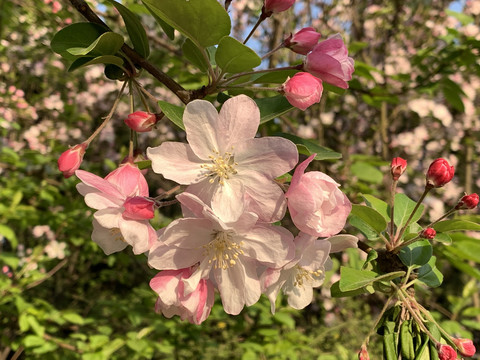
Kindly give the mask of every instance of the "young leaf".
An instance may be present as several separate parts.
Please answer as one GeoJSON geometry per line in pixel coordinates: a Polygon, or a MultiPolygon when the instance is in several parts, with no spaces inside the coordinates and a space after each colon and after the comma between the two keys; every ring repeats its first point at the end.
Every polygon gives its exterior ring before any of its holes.
{"type": "Polygon", "coordinates": [[[123,45],[124,41],[123,37],[119,34],[112,32],[106,32],[101,34],[98,38],[86,47],[74,47],[67,49],[67,52],[75,56],[84,56],[89,54],[94,55],[113,55],[117,53],[123,45]]]}
{"type": "Polygon", "coordinates": [[[143,3],[162,20],[192,40],[198,47],[203,48],[213,45],[218,44],[221,38],[229,35],[231,26],[230,18],[221,4],[216,0],[142,0],[143,3]]]}
{"type": "Polygon", "coordinates": [[[417,241],[401,249],[398,255],[403,264],[409,267],[414,265],[421,266],[427,263],[432,258],[433,249],[429,241],[425,239],[423,240],[417,241]]]}
{"type": "Polygon", "coordinates": [[[437,287],[441,285],[443,281],[443,274],[437,269],[435,265],[436,261],[436,257],[432,256],[428,263],[422,266],[418,271],[418,280],[424,283],[428,286],[433,287],[437,287]]]}
{"type": "Polygon", "coordinates": [[[188,60],[200,70],[205,73],[207,72],[209,64],[208,63],[205,55],[207,55],[204,50],[199,49],[191,40],[187,38],[182,47],[183,54],[188,60]]]}
{"type": "Polygon", "coordinates": [[[185,130],[184,124],[183,123],[183,119],[184,107],[173,105],[167,102],[161,101],[158,102],[158,103],[162,111],[166,116],[169,120],[170,120],[176,125],[183,130],[185,130]]]}
{"type": "Polygon", "coordinates": [[[347,267],[342,266],[340,272],[341,272],[341,276],[339,285],[339,289],[344,292],[349,291],[357,290],[371,284],[375,278],[378,274],[372,271],[363,270],[359,270],[347,267]]]}
{"type": "Polygon", "coordinates": [[[374,291],[372,287],[364,287],[356,290],[350,291],[341,291],[339,286],[340,282],[341,281],[338,281],[333,284],[332,285],[330,289],[331,295],[333,297],[338,297],[336,298],[345,297],[356,296],[362,294],[368,293],[372,294],[374,291]]]}
{"type": "MultiPolygon", "coordinates": [[[[408,218],[412,212],[415,207],[416,203],[410,199],[404,194],[400,193],[395,195],[394,206],[394,222],[397,227],[403,227],[406,223],[408,218]]],[[[411,223],[414,223],[419,220],[424,210],[424,206],[420,205],[412,218],[411,223]]]]}
{"type": "Polygon", "coordinates": [[[363,263],[362,270],[365,270],[367,267],[369,263],[378,258],[378,253],[373,249],[368,252],[367,257],[364,264],[363,263]]]}
{"type": "Polygon", "coordinates": [[[124,60],[118,56],[110,55],[101,55],[103,56],[93,57],[87,56],[78,58],[72,63],[68,69],[69,72],[73,71],[79,68],[95,64],[111,64],[115,65],[119,67],[123,66],[124,60]]]}
{"type": "Polygon", "coordinates": [[[286,99],[283,95],[273,96],[273,97],[253,99],[256,103],[260,110],[260,123],[262,124],[266,122],[282,115],[294,108],[286,99]]]}
{"type": "Polygon", "coordinates": [[[261,61],[260,57],[252,49],[233,38],[225,35],[219,42],[215,56],[216,64],[226,73],[238,73],[247,71],[260,65],[261,61]]]}
{"type": "Polygon", "coordinates": [[[144,58],[146,58],[149,56],[150,52],[148,40],[145,30],[137,16],[133,13],[127,8],[121,4],[113,0],[107,0],[113,4],[123,18],[127,31],[135,51],[139,54],[144,58]]]}
{"type": "Polygon", "coordinates": [[[278,133],[277,135],[285,138],[290,140],[296,144],[300,153],[306,155],[310,155],[316,152],[315,160],[336,159],[340,159],[342,155],[329,149],[319,145],[310,140],[303,139],[294,135],[283,133],[278,133]]]}
{"type": "Polygon", "coordinates": [[[375,184],[380,184],[383,179],[383,173],[375,167],[370,164],[365,162],[358,161],[354,162],[350,169],[351,173],[361,180],[367,182],[375,184]]]}
{"type": "Polygon", "coordinates": [[[372,208],[363,205],[353,204],[351,214],[357,216],[362,220],[373,230],[378,234],[381,234],[385,230],[387,226],[387,222],[383,216],[378,212],[372,208]]]}
{"type": "Polygon", "coordinates": [[[454,219],[442,221],[432,226],[438,232],[464,231],[480,231],[480,224],[465,220],[454,219]]]}
{"type": "Polygon", "coordinates": [[[168,37],[170,40],[174,40],[175,36],[175,29],[164,21],[148,6],[144,3],[145,8],[147,9],[157,22],[168,37]]]}
{"type": "Polygon", "coordinates": [[[367,205],[372,208],[379,212],[386,220],[388,222],[390,221],[389,210],[388,204],[382,200],[379,199],[369,194],[362,195],[367,205]]]}

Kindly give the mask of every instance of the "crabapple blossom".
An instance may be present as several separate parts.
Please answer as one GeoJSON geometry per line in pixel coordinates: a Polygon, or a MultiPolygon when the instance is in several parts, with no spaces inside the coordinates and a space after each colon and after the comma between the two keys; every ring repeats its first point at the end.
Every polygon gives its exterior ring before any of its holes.
{"type": "Polygon", "coordinates": [[[265,13],[275,13],[282,12],[289,9],[289,8],[293,6],[295,0],[265,0],[264,5],[265,13]]]}
{"type": "Polygon", "coordinates": [[[186,191],[195,194],[216,212],[221,209],[224,220],[236,220],[245,210],[255,212],[261,221],[274,222],[282,218],[286,210],[284,193],[273,180],[291,170],[299,160],[296,146],[289,140],[277,137],[254,138],[260,121],[260,110],[253,100],[243,94],[226,100],[219,114],[210,102],[202,100],[194,100],[187,105],[183,117],[188,143],[166,142],[157,147],[147,149],[147,156],[152,162],[152,169],[166,178],[184,185],[190,185],[186,191]]]}
{"type": "Polygon", "coordinates": [[[405,172],[407,165],[407,161],[403,159],[400,157],[396,157],[392,159],[391,166],[391,171],[392,179],[396,181],[405,172]]]}
{"type": "Polygon", "coordinates": [[[185,285],[185,296],[196,290],[201,279],[210,279],[215,283],[219,291],[225,311],[230,314],[238,314],[245,305],[249,306],[257,302],[261,294],[261,288],[258,273],[260,267],[280,268],[292,260],[294,253],[293,235],[285,228],[264,223],[257,223],[258,215],[244,211],[236,221],[230,222],[223,220],[225,214],[229,215],[227,208],[214,211],[193,194],[185,192],[177,196],[186,215],[193,216],[175,220],[163,231],[157,243],[150,249],[148,263],[154,268],[160,270],[178,270],[193,266],[197,267],[190,277],[182,280],[185,285]]]}
{"type": "Polygon", "coordinates": [[[321,36],[313,27],[308,27],[302,29],[296,33],[290,36],[284,40],[285,47],[286,47],[299,54],[306,55],[311,51],[318,42],[321,36]]]}
{"type": "Polygon", "coordinates": [[[299,72],[291,78],[289,76],[282,86],[282,89],[287,99],[291,105],[303,110],[305,110],[313,104],[320,102],[323,90],[322,81],[309,73],[303,72],[299,72]]]}
{"type": "Polygon", "coordinates": [[[288,208],[293,221],[295,225],[299,230],[311,235],[319,237],[327,237],[336,234],[341,231],[351,210],[352,206],[346,195],[342,191],[338,189],[339,185],[330,177],[323,173],[316,171],[305,173],[305,169],[317,154],[313,154],[300,164],[296,168],[289,188],[285,195],[287,198],[288,208]]]}
{"type": "Polygon", "coordinates": [[[430,186],[436,188],[444,186],[447,183],[451,181],[454,175],[454,167],[449,165],[448,161],[442,158],[438,158],[432,162],[427,171],[426,178],[427,182],[427,186],[430,186]]]}
{"type": "Polygon", "coordinates": [[[350,57],[348,57],[348,51],[340,34],[336,34],[321,42],[314,47],[312,51],[307,54],[304,65],[304,70],[319,78],[323,81],[344,89],[349,88],[347,81],[352,80],[352,74],[354,71],[354,60],[350,57]]]}
{"type": "Polygon", "coordinates": [[[150,282],[150,286],[159,296],[156,302],[155,307],[156,312],[161,312],[165,317],[170,318],[178,314],[182,320],[187,320],[193,324],[201,324],[209,315],[214,302],[214,285],[209,279],[201,279],[195,289],[188,294],[185,295],[183,279],[189,278],[192,274],[194,270],[190,268],[176,270],[164,270],[157,274],[150,282]]]}
{"type": "Polygon", "coordinates": [[[83,160],[84,155],[88,145],[87,143],[78,144],[62,153],[58,160],[58,166],[59,170],[63,173],[64,177],[67,178],[71,177],[80,166],[83,160]]]}
{"type": "Polygon", "coordinates": [[[460,200],[455,207],[456,210],[463,209],[475,209],[477,206],[479,202],[479,195],[475,193],[473,193],[468,195],[464,195],[460,200]]]}
{"type": "Polygon", "coordinates": [[[148,132],[152,130],[154,126],[157,122],[157,118],[155,114],[142,111],[136,111],[136,112],[129,114],[127,118],[124,121],[127,126],[133,130],[137,132],[148,132]]]}
{"type": "MultiPolygon", "coordinates": [[[[94,230],[92,234],[92,240],[98,244],[107,255],[124,249],[128,244],[132,246],[135,254],[139,254],[148,251],[150,247],[156,240],[155,230],[150,226],[145,210],[135,215],[131,214],[132,207],[137,203],[137,208],[140,208],[137,197],[148,197],[148,185],[142,173],[134,163],[127,162],[106,176],[105,179],[85,171],[77,170],[75,173],[82,183],[77,184],[77,189],[85,198],[85,203],[90,207],[97,210],[94,215],[94,230]]],[[[150,200],[145,199],[142,203],[146,202],[151,206],[150,200]]]]}

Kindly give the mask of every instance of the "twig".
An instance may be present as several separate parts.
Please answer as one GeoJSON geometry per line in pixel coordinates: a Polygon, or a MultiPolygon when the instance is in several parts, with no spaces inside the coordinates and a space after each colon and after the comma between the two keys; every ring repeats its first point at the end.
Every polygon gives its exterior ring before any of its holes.
{"type": "Polygon", "coordinates": [[[26,290],[29,289],[30,289],[39,285],[51,277],[58,271],[67,263],[68,259],[66,258],[59,263],[43,277],[43,278],[36,281],[27,285],[25,288],[26,290]]]}

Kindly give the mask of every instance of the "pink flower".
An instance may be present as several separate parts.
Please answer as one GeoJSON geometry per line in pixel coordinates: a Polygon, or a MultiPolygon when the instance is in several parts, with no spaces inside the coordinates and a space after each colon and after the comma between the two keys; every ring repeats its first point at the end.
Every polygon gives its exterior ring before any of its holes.
{"type": "Polygon", "coordinates": [[[154,211],[155,201],[144,197],[137,196],[131,197],[127,199],[123,205],[125,209],[122,215],[124,219],[137,220],[143,220],[152,219],[154,216],[154,211]]]}
{"type": "Polygon", "coordinates": [[[304,110],[315,103],[319,102],[321,98],[323,90],[322,81],[310,74],[305,72],[301,72],[294,75],[291,79],[289,76],[282,87],[286,97],[290,104],[302,110],[304,110]]]}
{"type": "Polygon", "coordinates": [[[257,302],[261,294],[261,290],[258,272],[260,267],[267,267],[280,268],[294,257],[293,235],[283,227],[262,223],[257,223],[258,217],[253,213],[245,212],[234,222],[223,221],[224,215],[228,213],[228,209],[221,209],[215,212],[194,195],[184,192],[176,197],[181,202],[184,215],[192,216],[173,221],[162,233],[157,243],[150,249],[148,262],[150,266],[159,270],[178,270],[193,266],[198,266],[191,276],[183,281],[185,285],[185,296],[196,289],[201,279],[210,279],[217,285],[226,313],[237,315],[245,305],[249,306],[257,302]]]}
{"type": "Polygon", "coordinates": [[[67,178],[71,177],[80,166],[83,160],[84,155],[87,148],[89,144],[83,143],[76,145],[68,150],[62,153],[58,160],[58,167],[61,172],[63,172],[64,177],[67,178]]]}
{"type": "Polygon", "coordinates": [[[325,174],[317,171],[304,173],[307,166],[314,158],[317,154],[313,154],[296,168],[289,188],[286,194],[290,214],[294,223],[298,229],[313,236],[326,237],[336,234],[343,229],[347,218],[351,210],[352,206],[345,194],[338,189],[339,185],[331,178],[325,174]]]}
{"type": "Polygon", "coordinates": [[[436,231],[432,228],[431,229],[430,227],[425,229],[421,232],[420,237],[431,240],[432,239],[434,239],[436,235],[436,231]]]}
{"type": "Polygon", "coordinates": [[[470,339],[453,338],[452,340],[457,348],[459,352],[462,356],[468,357],[472,357],[476,353],[476,349],[473,343],[470,339]]]}
{"type": "Polygon", "coordinates": [[[299,54],[305,55],[312,50],[319,40],[321,36],[321,34],[315,31],[314,27],[308,27],[302,29],[293,35],[291,35],[284,41],[285,47],[289,48],[293,51],[299,54]]]}
{"type": "Polygon", "coordinates": [[[426,175],[427,185],[428,186],[436,188],[444,186],[447,183],[451,181],[454,175],[454,167],[449,165],[448,161],[442,158],[438,158],[431,163],[428,170],[426,175]]]}
{"type": "Polygon", "coordinates": [[[293,6],[295,0],[265,0],[264,6],[265,12],[266,13],[275,13],[282,12],[288,9],[293,6]]]}
{"type": "Polygon", "coordinates": [[[178,270],[164,270],[157,274],[150,282],[150,286],[159,296],[155,305],[156,312],[162,312],[165,317],[170,318],[178,314],[182,320],[187,320],[193,324],[201,324],[209,315],[214,302],[214,287],[211,280],[201,279],[195,289],[188,294],[185,294],[185,287],[183,280],[189,278],[193,272],[192,267],[178,270]]]}
{"type": "Polygon", "coordinates": [[[370,360],[369,354],[367,349],[366,345],[362,345],[361,349],[358,355],[358,359],[361,360],[370,360]]]}
{"type": "Polygon", "coordinates": [[[395,157],[396,158],[393,158],[390,167],[391,165],[391,171],[392,179],[396,181],[405,172],[407,165],[407,161],[399,157],[395,157]]]}
{"type": "Polygon", "coordinates": [[[128,127],[137,132],[148,132],[152,130],[154,126],[157,122],[157,118],[155,114],[142,111],[137,111],[128,115],[127,119],[123,120],[128,127]]]}
{"type": "Polygon", "coordinates": [[[155,172],[180,184],[189,185],[187,191],[196,195],[200,198],[216,212],[220,210],[228,210],[227,218],[232,221],[239,217],[245,209],[256,213],[262,221],[273,222],[282,218],[285,211],[285,200],[283,192],[273,180],[291,170],[298,160],[297,148],[291,141],[277,137],[254,138],[260,121],[259,109],[253,100],[243,94],[226,100],[219,114],[210,102],[202,100],[194,100],[186,106],[183,119],[189,144],[174,142],[164,142],[158,147],[147,149],[147,156],[152,162],[152,167],[155,172]]]}
{"type": "Polygon", "coordinates": [[[88,172],[80,170],[75,171],[82,183],[77,184],[77,190],[85,197],[85,201],[88,206],[97,210],[94,215],[94,230],[92,234],[92,240],[98,244],[107,255],[124,249],[127,245],[131,245],[135,254],[147,252],[157,237],[155,231],[146,219],[131,219],[132,215],[128,210],[124,218],[125,203],[129,209],[139,200],[131,200],[136,197],[148,197],[148,186],[144,177],[136,165],[132,163],[125,163],[109,174],[104,179],[88,172]]]}
{"type": "Polygon", "coordinates": [[[464,195],[460,200],[455,207],[456,210],[463,209],[475,209],[477,206],[479,202],[479,195],[475,193],[473,193],[469,195],[464,195]]]}
{"type": "Polygon", "coordinates": [[[453,360],[457,359],[457,354],[456,352],[451,346],[443,344],[438,343],[437,346],[439,360],[453,360]]]}
{"type": "Polygon", "coordinates": [[[348,56],[348,51],[340,35],[336,34],[321,42],[313,48],[311,52],[307,54],[304,65],[304,70],[321,79],[326,82],[341,88],[346,89],[349,87],[347,81],[352,80],[352,74],[354,71],[354,62],[352,58],[348,56]]]}

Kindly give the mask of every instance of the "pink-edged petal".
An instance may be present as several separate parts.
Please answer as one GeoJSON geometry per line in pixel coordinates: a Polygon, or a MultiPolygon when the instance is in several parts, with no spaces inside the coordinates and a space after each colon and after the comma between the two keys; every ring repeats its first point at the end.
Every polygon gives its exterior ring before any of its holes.
{"type": "Polygon", "coordinates": [[[317,240],[304,252],[302,257],[298,263],[298,265],[307,270],[314,271],[319,269],[323,269],[330,252],[331,244],[326,240],[317,240]]]}
{"type": "Polygon", "coordinates": [[[150,246],[150,233],[149,229],[151,226],[147,220],[141,221],[130,220],[126,220],[122,218],[119,222],[119,227],[124,238],[126,242],[130,244],[133,248],[133,252],[137,255],[145,252],[149,250],[150,246]]]}
{"type": "Polygon", "coordinates": [[[333,253],[342,251],[346,249],[347,248],[357,248],[358,246],[358,238],[352,235],[337,235],[331,237],[327,239],[330,243],[331,245],[330,253],[333,253]]]}
{"type": "Polygon", "coordinates": [[[235,143],[254,138],[258,129],[260,121],[260,112],[258,107],[252,99],[245,95],[240,95],[228,99],[223,105],[220,111],[218,124],[217,128],[219,151],[231,151],[232,145],[236,151],[235,143]]]}
{"type": "Polygon", "coordinates": [[[179,270],[164,270],[159,273],[151,280],[149,284],[152,289],[158,294],[163,304],[170,306],[174,305],[178,303],[178,295],[176,290],[180,282],[180,279],[184,273],[185,269],[181,269],[179,270]]]}
{"type": "Polygon", "coordinates": [[[299,182],[301,177],[303,176],[306,169],[311,162],[315,158],[316,154],[313,154],[301,163],[295,168],[294,174],[292,177],[289,189],[286,193],[287,198],[288,197],[289,191],[297,186],[299,182]]]}
{"type": "Polygon", "coordinates": [[[87,206],[93,209],[100,210],[107,208],[118,208],[122,207],[123,203],[123,199],[109,195],[104,193],[96,192],[92,192],[86,194],[84,199],[87,206]]]}
{"type": "Polygon", "coordinates": [[[182,210],[184,217],[195,217],[200,218],[204,217],[203,213],[207,205],[197,196],[187,191],[186,191],[176,196],[176,199],[180,202],[182,206],[182,210]]]}
{"type": "Polygon", "coordinates": [[[174,221],[166,228],[159,240],[165,245],[172,247],[173,246],[185,249],[201,249],[212,240],[212,225],[211,221],[207,219],[187,218],[182,218],[174,221]]]}
{"type": "Polygon", "coordinates": [[[119,228],[119,222],[123,219],[121,215],[121,209],[119,208],[107,208],[98,211],[94,213],[94,217],[97,222],[102,226],[106,228],[119,228]]]}
{"type": "Polygon", "coordinates": [[[323,65],[314,67],[316,68],[309,67],[308,62],[308,58],[307,56],[306,70],[313,75],[319,78],[323,81],[341,88],[346,89],[349,87],[348,82],[345,81],[344,68],[340,62],[331,56],[323,53],[318,53],[315,57],[315,62],[323,65]]]}
{"type": "MultiPolygon", "coordinates": [[[[211,200],[219,185],[218,182],[210,183],[207,178],[199,183],[193,184],[187,187],[186,192],[190,193],[196,196],[203,202],[208,206],[211,206],[211,200]]],[[[192,217],[193,211],[189,210],[184,206],[182,206],[182,211],[185,217],[192,217]]]]}
{"type": "Polygon", "coordinates": [[[202,279],[208,279],[211,271],[212,265],[206,258],[201,260],[199,265],[191,276],[183,279],[184,287],[184,296],[188,295],[197,289],[199,284],[202,279]]]}
{"type": "Polygon", "coordinates": [[[117,187],[117,188],[125,197],[142,196],[149,196],[148,185],[141,171],[135,164],[131,163],[124,163],[105,177],[105,180],[117,187]]]}
{"type": "Polygon", "coordinates": [[[106,228],[102,226],[94,219],[93,222],[93,231],[91,236],[93,241],[99,245],[106,255],[121,251],[126,248],[128,244],[124,240],[118,228],[106,228]]]}
{"type": "Polygon", "coordinates": [[[202,171],[201,166],[206,161],[201,159],[193,153],[190,145],[178,142],[163,142],[160,146],[152,148],[151,147],[147,148],[147,156],[152,162],[152,168],[155,173],[162,174],[165,178],[178,182],[176,183],[187,185],[199,182],[204,179],[201,175],[202,171]]]}
{"type": "Polygon", "coordinates": [[[124,197],[115,186],[104,179],[98,176],[82,170],[77,170],[75,173],[78,178],[86,185],[94,188],[101,192],[118,198],[122,198],[124,197]]]}
{"type": "Polygon", "coordinates": [[[76,187],[78,192],[83,196],[84,196],[89,193],[95,192],[99,192],[99,190],[93,187],[87,185],[81,182],[76,185],[76,187]]]}
{"type": "Polygon", "coordinates": [[[287,139],[276,137],[264,137],[262,138],[255,138],[236,144],[234,151],[235,155],[235,161],[239,164],[235,167],[238,172],[237,176],[243,176],[243,172],[249,172],[254,171],[264,175],[267,178],[272,180],[277,177],[284,174],[292,169],[298,163],[298,152],[295,144],[287,139]]]}
{"type": "Polygon", "coordinates": [[[203,100],[194,100],[187,105],[184,112],[183,119],[187,136],[187,140],[193,151],[199,158],[206,159],[215,151],[220,151],[217,138],[225,135],[221,134],[218,134],[218,113],[215,107],[210,102],[203,100]]]}
{"type": "Polygon", "coordinates": [[[200,261],[203,257],[203,249],[184,249],[166,246],[161,243],[157,243],[149,250],[148,260],[148,264],[152,267],[158,270],[176,270],[189,267],[200,261]]]}
{"type": "Polygon", "coordinates": [[[224,184],[217,187],[217,191],[213,195],[211,202],[212,209],[223,222],[233,222],[239,219],[239,218],[244,212],[244,187],[241,181],[236,178],[227,180],[224,184]]]}
{"type": "Polygon", "coordinates": [[[287,279],[289,271],[293,270],[271,269],[267,269],[263,275],[261,280],[262,284],[262,289],[263,293],[267,296],[270,302],[271,306],[271,313],[275,315],[276,305],[276,301],[278,294],[285,283],[287,279]]]}

